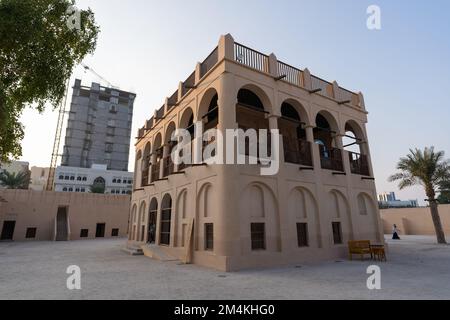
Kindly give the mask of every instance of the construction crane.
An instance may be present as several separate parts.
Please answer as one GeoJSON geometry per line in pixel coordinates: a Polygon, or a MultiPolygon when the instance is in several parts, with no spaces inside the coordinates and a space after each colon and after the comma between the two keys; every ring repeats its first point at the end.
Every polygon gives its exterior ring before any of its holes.
{"type": "Polygon", "coordinates": [[[70,78],[67,80],[65,96],[61,101],[59,106],[58,115],[57,125],[54,142],[52,151],[51,160],[47,182],[46,191],[53,191],[54,185],[56,165],[57,165],[57,160],[59,156],[58,152],[59,152],[60,143],[65,114],[66,114],[66,105],[69,88],[70,82],[70,78]]]}
{"type": "Polygon", "coordinates": [[[89,71],[94,75],[101,80],[106,83],[109,88],[118,89],[118,87],[117,87],[112,84],[107,80],[97,73],[95,70],[88,66],[83,63],[81,63],[81,66],[86,70],[84,71],[89,71]]]}
{"type": "MultiPolygon", "coordinates": [[[[66,111],[66,107],[69,89],[70,83],[70,77],[67,81],[65,94],[59,105],[57,125],[56,130],[54,142],[51,157],[51,162],[45,191],[54,191],[54,185],[56,168],[58,159],[61,155],[59,152],[62,133],[64,122],[65,114],[69,112],[66,111]]],[[[118,87],[114,86],[107,80],[101,76],[94,70],[90,67],[81,62],[81,65],[85,71],[89,71],[95,76],[101,80],[106,83],[109,88],[118,89],[118,87]]]]}

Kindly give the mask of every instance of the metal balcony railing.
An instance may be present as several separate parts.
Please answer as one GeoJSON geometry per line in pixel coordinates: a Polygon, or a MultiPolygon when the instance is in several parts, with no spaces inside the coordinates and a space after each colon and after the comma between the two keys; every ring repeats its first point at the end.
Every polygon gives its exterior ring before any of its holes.
{"type": "Polygon", "coordinates": [[[278,75],[279,77],[286,76],[282,80],[286,81],[292,84],[302,87],[304,87],[303,71],[300,70],[287,64],[280,61],[278,61],[278,75]]]}
{"type": "Polygon", "coordinates": [[[151,170],[151,182],[155,182],[153,181],[159,180],[160,176],[160,170],[161,164],[160,166],[161,161],[159,160],[154,164],[152,165],[151,170]]]}
{"type": "Polygon", "coordinates": [[[351,171],[354,174],[362,175],[366,176],[370,176],[369,165],[368,163],[368,159],[367,155],[360,154],[352,152],[348,152],[351,171]]]}
{"type": "Polygon", "coordinates": [[[323,145],[319,145],[320,154],[321,166],[324,169],[332,170],[342,172],[344,171],[342,155],[342,150],[337,148],[334,148],[328,149],[324,146],[323,145]]]}
{"type": "Polygon", "coordinates": [[[142,170],[141,186],[143,187],[148,185],[149,171],[148,167],[147,169],[142,170]]]}
{"type": "Polygon", "coordinates": [[[170,155],[165,158],[164,157],[163,164],[164,168],[163,173],[163,177],[168,177],[168,176],[173,174],[174,172],[174,164],[172,160],[171,155],[170,155]]]}
{"type": "Polygon", "coordinates": [[[302,139],[295,139],[283,136],[284,158],[286,163],[290,163],[303,165],[308,166],[313,166],[312,160],[311,149],[311,143],[302,139]]]}
{"type": "Polygon", "coordinates": [[[268,56],[250,48],[238,43],[234,43],[234,57],[236,61],[251,68],[255,69],[259,71],[269,73],[269,60],[268,56]]]}

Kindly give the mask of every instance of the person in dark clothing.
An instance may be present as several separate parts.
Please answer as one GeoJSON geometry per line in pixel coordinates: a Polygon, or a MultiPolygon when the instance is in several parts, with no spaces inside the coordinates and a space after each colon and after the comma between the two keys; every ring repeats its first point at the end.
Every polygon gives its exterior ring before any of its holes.
{"type": "Polygon", "coordinates": [[[399,230],[395,224],[393,226],[393,235],[392,239],[395,240],[400,240],[400,238],[398,234],[399,232],[399,230]]]}

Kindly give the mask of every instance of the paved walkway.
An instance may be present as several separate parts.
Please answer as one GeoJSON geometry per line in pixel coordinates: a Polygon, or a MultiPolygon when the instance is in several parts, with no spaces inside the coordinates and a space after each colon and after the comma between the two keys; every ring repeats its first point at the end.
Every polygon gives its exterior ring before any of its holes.
{"type": "Polygon", "coordinates": [[[175,262],[163,262],[155,261],[143,256],[133,257],[123,253],[120,249],[125,240],[99,240],[93,241],[0,243],[0,299],[356,299],[450,299],[450,246],[437,246],[433,237],[415,237],[409,236],[396,243],[389,240],[390,250],[387,263],[379,263],[381,270],[381,290],[368,290],[366,286],[367,275],[366,270],[368,266],[375,263],[370,261],[331,261],[315,265],[265,270],[250,270],[227,274],[192,265],[180,265],[175,262]],[[78,291],[69,291],[66,287],[66,268],[70,265],[78,265],[82,272],[81,283],[82,289],[78,291]]]}

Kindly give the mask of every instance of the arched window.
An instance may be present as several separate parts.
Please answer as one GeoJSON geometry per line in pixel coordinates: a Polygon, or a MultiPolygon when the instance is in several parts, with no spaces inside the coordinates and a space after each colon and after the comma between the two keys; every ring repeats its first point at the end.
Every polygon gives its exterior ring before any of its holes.
{"type": "Polygon", "coordinates": [[[170,239],[171,223],[172,199],[170,195],[166,194],[162,200],[161,211],[160,234],[160,244],[165,245],[170,245],[170,239]]]}
{"type": "Polygon", "coordinates": [[[344,171],[343,165],[342,154],[341,149],[336,148],[334,139],[335,139],[337,125],[332,116],[326,112],[322,113],[321,111],[316,117],[316,126],[314,129],[314,139],[315,143],[319,145],[320,156],[321,160],[321,167],[324,169],[332,170],[341,172],[344,171]],[[329,122],[333,120],[334,127],[332,127],[332,123],[329,122]]]}
{"type": "Polygon", "coordinates": [[[251,91],[247,89],[240,89],[238,93],[238,103],[242,105],[248,106],[257,109],[264,110],[264,106],[260,99],[256,94],[251,91]]]}
{"type": "Polygon", "coordinates": [[[158,206],[158,202],[156,198],[153,198],[150,203],[149,209],[148,230],[148,234],[147,241],[150,243],[155,243],[156,237],[156,226],[157,216],[158,206]]]}
{"type": "Polygon", "coordinates": [[[141,186],[143,187],[147,185],[148,185],[149,171],[149,170],[151,163],[151,147],[150,143],[147,143],[144,149],[144,151],[142,159],[142,173],[141,186]]]}
{"type": "Polygon", "coordinates": [[[206,122],[204,128],[205,131],[213,128],[217,127],[219,118],[218,105],[218,96],[216,93],[211,100],[208,107],[208,111],[206,115],[204,117],[206,118],[206,122]]]}
{"type": "MultiPolygon", "coordinates": [[[[269,130],[269,122],[266,116],[266,112],[262,101],[256,93],[248,89],[240,89],[237,96],[238,103],[236,107],[236,119],[239,128],[245,131],[253,128],[258,133],[260,129],[269,130]]],[[[260,154],[259,141],[259,136],[257,141],[249,141],[254,139],[246,139],[245,144],[245,154],[250,156],[251,146],[256,145],[259,157],[267,155],[260,154]]],[[[270,144],[267,147],[268,154],[270,154],[270,144]]],[[[270,139],[268,139],[268,143],[270,143],[270,139]]],[[[257,156],[252,154],[251,156],[257,156]]]]}
{"type": "Polygon", "coordinates": [[[281,106],[281,116],[278,121],[278,125],[280,133],[283,137],[284,154],[285,162],[305,165],[308,166],[312,166],[312,160],[310,144],[306,140],[306,132],[304,128],[304,124],[301,120],[301,118],[296,108],[291,103],[283,102],[281,106]]]}
{"type": "Polygon", "coordinates": [[[355,120],[351,120],[346,123],[345,128],[345,135],[343,138],[343,147],[347,152],[349,157],[351,172],[355,174],[370,176],[369,163],[367,155],[367,147],[364,143],[364,134],[359,124],[354,121],[355,120]]]}

